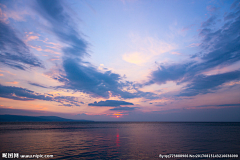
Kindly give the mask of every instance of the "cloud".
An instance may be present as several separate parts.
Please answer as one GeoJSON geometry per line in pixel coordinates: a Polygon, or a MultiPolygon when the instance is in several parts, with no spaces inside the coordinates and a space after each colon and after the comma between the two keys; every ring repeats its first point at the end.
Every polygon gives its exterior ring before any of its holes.
{"type": "Polygon", "coordinates": [[[53,97],[53,101],[59,102],[60,103],[65,106],[74,106],[72,105],[76,106],[80,106],[79,103],[84,104],[83,102],[79,102],[77,98],[72,96],[55,96],[57,97],[53,97]],[[64,104],[67,102],[69,104],[64,104]]]}
{"type": "Polygon", "coordinates": [[[203,94],[207,93],[212,92],[215,90],[224,83],[228,82],[233,80],[240,79],[240,71],[232,71],[234,72],[229,72],[221,74],[207,76],[205,75],[201,75],[195,76],[191,83],[187,85],[185,89],[184,88],[178,96],[194,96],[199,94],[203,94]]]}
{"type": "Polygon", "coordinates": [[[35,86],[43,88],[49,88],[47,87],[36,83],[28,82],[29,84],[35,86]]]}
{"type": "Polygon", "coordinates": [[[216,16],[211,16],[208,20],[202,23],[201,27],[207,28],[212,26],[212,25],[216,24],[216,16]]]}
{"type": "MultiPolygon", "coordinates": [[[[240,13],[238,16],[230,21],[229,21],[224,24],[220,28],[215,30],[211,29],[211,26],[214,24],[217,17],[213,16],[203,23],[199,35],[202,40],[201,44],[199,46],[201,51],[193,55],[191,61],[179,64],[164,65],[160,65],[157,70],[153,71],[150,75],[150,80],[144,85],[150,85],[155,83],[159,84],[163,84],[169,81],[174,81],[178,84],[185,82],[189,83],[182,91],[180,95],[183,96],[192,96],[196,95],[200,93],[205,94],[210,92],[216,89],[221,85],[226,82],[233,81],[239,79],[239,71],[234,71],[222,74],[217,75],[207,76],[202,73],[213,70],[215,66],[221,68],[231,65],[236,62],[240,61],[240,22],[240,13]],[[194,61],[193,58],[195,58],[198,57],[200,61],[194,61]]],[[[240,8],[233,13],[240,12],[240,8]]]]}
{"type": "Polygon", "coordinates": [[[240,107],[240,104],[221,104],[219,105],[205,105],[195,106],[198,107],[209,107],[213,106],[218,107],[240,107]]]}
{"type": "Polygon", "coordinates": [[[1,1],[0,6],[0,20],[4,22],[8,23],[8,20],[11,19],[15,20],[16,21],[25,21],[25,15],[30,15],[28,11],[26,10],[22,10],[20,6],[21,2],[20,3],[16,2],[14,3],[16,7],[17,6],[19,7],[17,8],[12,8],[12,5],[9,9],[5,4],[11,3],[13,3],[13,1],[1,1]],[[6,3],[4,4],[2,3],[6,3]]]}
{"type": "Polygon", "coordinates": [[[151,81],[147,82],[145,85],[156,83],[159,84],[163,84],[167,82],[168,81],[181,81],[186,75],[190,69],[190,68],[193,63],[188,63],[184,64],[176,64],[168,66],[166,66],[160,65],[158,69],[158,70],[152,72],[151,75],[151,81]]]}
{"type": "Polygon", "coordinates": [[[83,104],[82,103],[84,102],[79,102],[77,98],[76,97],[68,96],[57,96],[55,97],[51,95],[47,94],[41,94],[24,88],[11,86],[4,86],[0,84],[0,97],[16,100],[26,101],[41,100],[48,101],[52,101],[60,103],[65,106],[73,105],[78,106],[80,106],[79,103],[83,104]]]}
{"type": "Polygon", "coordinates": [[[218,106],[222,107],[225,106],[240,106],[240,104],[222,104],[220,105],[215,105],[218,106]]]}
{"type": "Polygon", "coordinates": [[[201,44],[199,43],[193,43],[188,46],[189,47],[197,47],[201,44]]]}
{"type": "Polygon", "coordinates": [[[61,53],[48,49],[44,49],[44,52],[46,52],[54,54],[61,54],[61,53]]]}
{"type": "MultiPolygon", "coordinates": [[[[59,106],[63,106],[72,107],[74,105],[68,104],[63,104],[59,106]]],[[[78,106],[79,106],[79,105],[78,104],[78,106]]]]}
{"type": "Polygon", "coordinates": [[[125,87],[130,86],[130,83],[124,83],[119,81],[122,80],[120,75],[110,71],[102,72],[98,71],[94,66],[89,63],[83,62],[82,59],[85,55],[88,55],[87,51],[88,43],[83,39],[81,35],[77,30],[71,17],[64,9],[63,5],[60,2],[62,1],[45,1],[39,0],[35,6],[35,10],[44,18],[48,21],[51,26],[51,30],[59,39],[69,47],[62,48],[63,54],[63,68],[65,73],[52,77],[64,83],[64,85],[59,87],[70,89],[77,91],[83,92],[89,94],[94,97],[100,97],[109,98],[110,95],[115,96],[120,96],[123,98],[132,98],[153,95],[153,94],[146,92],[142,92],[137,90],[133,93],[126,91],[121,91],[125,87]]]}
{"type": "Polygon", "coordinates": [[[206,9],[210,12],[214,12],[218,10],[218,8],[214,6],[209,5],[209,6],[206,7],[206,9]]]}
{"type": "Polygon", "coordinates": [[[22,40],[18,38],[13,29],[8,25],[1,21],[0,22],[0,58],[1,56],[0,62],[13,68],[24,70],[28,68],[28,66],[33,67],[43,67],[42,63],[32,54],[29,51],[29,49],[22,40]]]}
{"type": "Polygon", "coordinates": [[[171,54],[177,55],[181,55],[181,53],[177,52],[171,52],[171,54]]]}
{"type": "Polygon", "coordinates": [[[139,65],[145,63],[149,60],[150,57],[142,53],[138,52],[135,52],[131,53],[126,53],[122,56],[123,60],[125,60],[127,62],[139,65]]]}
{"type": "Polygon", "coordinates": [[[134,83],[126,81],[127,82],[121,82],[122,78],[119,74],[113,73],[110,71],[103,72],[103,73],[98,71],[97,69],[90,64],[88,64],[88,66],[79,64],[76,60],[70,59],[68,59],[63,62],[63,67],[66,73],[66,75],[60,75],[58,80],[63,82],[66,84],[63,86],[59,86],[59,87],[83,92],[89,94],[94,97],[100,97],[109,98],[111,94],[111,96],[119,96],[123,98],[139,98],[137,97],[154,98],[155,94],[150,92],[143,92],[134,87],[134,83]],[[127,89],[125,90],[122,89],[127,89]]]}
{"type": "Polygon", "coordinates": [[[122,105],[135,105],[132,103],[123,101],[113,100],[105,100],[107,101],[102,101],[96,102],[96,101],[93,103],[89,103],[88,106],[98,106],[113,107],[120,107],[122,105]]]}
{"type": "Polygon", "coordinates": [[[80,91],[91,95],[94,97],[103,97],[108,98],[110,94],[109,91],[110,91],[112,96],[120,96],[124,98],[133,98],[143,96],[152,93],[146,93],[139,91],[132,93],[126,91],[122,91],[123,88],[127,86],[131,85],[131,83],[124,83],[118,82],[123,78],[118,74],[112,73],[111,71],[101,72],[97,71],[97,69],[91,65],[87,66],[82,65],[78,64],[75,60],[69,59],[68,59],[64,61],[63,66],[66,73],[66,76],[62,75],[65,79],[63,80],[65,84],[62,88],[66,88],[80,91]]]}
{"type": "Polygon", "coordinates": [[[182,32],[187,31],[191,29],[196,25],[194,24],[192,24],[190,25],[186,27],[185,27],[181,30],[182,32]]]}
{"type": "Polygon", "coordinates": [[[74,23],[71,18],[72,17],[66,13],[63,6],[59,1],[47,1],[37,0],[37,5],[35,6],[35,10],[44,18],[51,24],[51,29],[54,34],[59,38],[59,40],[68,45],[70,47],[66,47],[62,49],[65,54],[65,56],[71,56],[71,55],[75,56],[79,56],[81,57],[85,55],[88,55],[86,50],[87,48],[87,44],[88,44],[81,36],[74,25],[74,23]]]}
{"type": "Polygon", "coordinates": [[[235,0],[232,4],[230,8],[233,9],[240,6],[240,4],[239,6],[240,2],[237,0],[235,0]]]}
{"type": "Polygon", "coordinates": [[[114,108],[110,109],[110,110],[115,111],[131,111],[136,109],[138,107],[118,107],[114,108]]]}
{"type": "Polygon", "coordinates": [[[239,13],[234,13],[232,12],[228,14],[224,17],[225,22],[226,21],[227,21],[232,19],[236,17],[239,13]]]}
{"type": "Polygon", "coordinates": [[[35,34],[32,32],[28,32],[30,33],[24,32],[27,33],[26,36],[26,42],[32,41],[35,40],[39,40],[39,36],[41,36],[39,34],[35,34]]]}
{"type": "Polygon", "coordinates": [[[40,94],[38,94],[30,90],[24,88],[18,87],[8,86],[4,86],[0,84],[0,97],[12,99],[17,100],[27,101],[32,100],[38,99],[41,100],[51,100],[51,97],[42,95],[40,94]]]}
{"type": "Polygon", "coordinates": [[[172,50],[176,47],[174,44],[171,44],[155,38],[149,37],[141,37],[137,35],[132,34],[131,36],[132,42],[132,46],[135,46],[133,51],[126,53],[122,55],[122,59],[127,62],[132,63],[138,65],[142,65],[148,62],[154,61],[155,57],[172,50]],[[137,47],[137,51],[136,49],[137,47]]]}
{"type": "Polygon", "coordinates": [[[12,84],[18,84],[20,82],[14,81],[12,82],[7,82],[5,83],[12,84]]]}

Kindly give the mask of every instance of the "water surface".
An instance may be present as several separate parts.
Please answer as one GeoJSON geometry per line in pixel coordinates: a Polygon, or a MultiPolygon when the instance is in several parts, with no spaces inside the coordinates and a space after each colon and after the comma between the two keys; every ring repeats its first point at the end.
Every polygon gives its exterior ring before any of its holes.
{"type": "Polygon", "coordinates": [[[12,152],[10,153],[31,154],[43,154],[54,155],[54,159],[160,159],[158,154],[203,154],[201,153],[210,154],[240,154],[240,123],[181,123],[159,122],[23,122],[16,123],[0,123],[0,136],[1,142],[0,149],[1,153],[12,152]]]}

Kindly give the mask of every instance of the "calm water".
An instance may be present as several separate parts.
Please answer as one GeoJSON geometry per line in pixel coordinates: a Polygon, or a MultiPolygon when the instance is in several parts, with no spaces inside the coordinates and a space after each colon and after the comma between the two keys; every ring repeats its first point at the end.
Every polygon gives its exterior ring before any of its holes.
{"type": "Polygon", "coordinates": [[[28,122],[22,123],[0,123],[0,149],[1,153],[6,152],[13,152],[23,154],[43,154],[54,155],[54,159],[160,159],[158,154],[178,154],[182,153],[191,154],[196,154],[207,153],[212,154],[216,153],[220,154],[231,153],[240,155],[240,123],[174,123],[152,122],[103,122],[93,122],[89,123],[71,122],[28,122]]]}

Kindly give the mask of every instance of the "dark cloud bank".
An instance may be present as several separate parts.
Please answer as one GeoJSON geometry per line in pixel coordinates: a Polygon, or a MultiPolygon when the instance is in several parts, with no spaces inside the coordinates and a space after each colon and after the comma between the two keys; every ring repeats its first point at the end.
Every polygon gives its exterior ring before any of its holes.
{"type": "Polygon", "coordinates": [[[102,101],[96,102],[96,101],[93,103],[89,103],[88,106],[105,106],[114,107],[112,106],[117,107],[121,105],[133,105],[133,103],[123,101],[113,100],[105,100],[107,101],[102,101]]]}
{"type": "Polygon", "coordinates": [[[96,101],[93,103],[89,103],[88,106],[106,107],[115,107],[109,110],[118,111],[131,111],[136,109],[138,107],[123,107],[120,105],[135,105],[132,103],[124,101],[112,100],[105,100],[107,101],[102,101],[96,102],[96,101]]]}

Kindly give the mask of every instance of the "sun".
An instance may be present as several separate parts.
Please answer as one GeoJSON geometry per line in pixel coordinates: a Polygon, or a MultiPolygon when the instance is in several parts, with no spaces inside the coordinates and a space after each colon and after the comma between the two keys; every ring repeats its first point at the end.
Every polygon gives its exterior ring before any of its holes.
{"type": "Polygon", "coordinates": [[[119,116],[116,117],[119,118],[119,116]]]}

